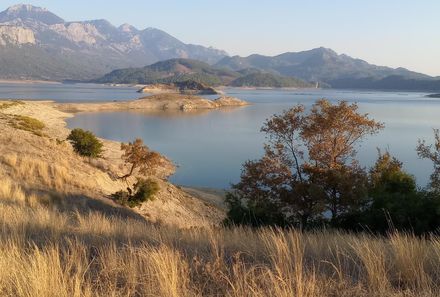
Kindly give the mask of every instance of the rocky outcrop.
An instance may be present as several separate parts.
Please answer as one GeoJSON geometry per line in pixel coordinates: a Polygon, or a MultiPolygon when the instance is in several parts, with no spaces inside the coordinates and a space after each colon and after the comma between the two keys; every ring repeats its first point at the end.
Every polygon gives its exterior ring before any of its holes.
{"type": "Polygon", "coordinates": [[[0,26],[0,45],[4,46],[9,44],[12,45],[35,44],[36,44],[36,40],[34,34],[32,30],[20,27],[14,26],[0,26]]]}
{"type": "Polygon", "coordinates": [[[89,45],[93,45],[100,41],[104,40],[105,38],[97,29],[96,27],[91,24],[85,23],[80,23],[74,22],[76,23],[57,24],[50,26],[50,30],[51,29],[69,40],[76,43],[83,43],[89,45]]]}

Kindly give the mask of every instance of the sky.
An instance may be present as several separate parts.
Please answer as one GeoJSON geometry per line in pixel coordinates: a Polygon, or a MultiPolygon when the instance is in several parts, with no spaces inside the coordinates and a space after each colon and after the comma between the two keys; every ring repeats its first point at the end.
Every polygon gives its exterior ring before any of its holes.
{"type": "Polygon", "coordinates": [[[191,43],[218,48],[226,51],[231,55],[246,56],[252,54],[274,55],[289,51],[294,52],[323,46],[356,58],[360,58],[374,64],[395,67],[400,67],[440,77],[440,0],[252,0],[83,0],[34,0],[22,1],[0,0],[0,10],[19,3],[25,3],[46,8],[68,21],[99,19],[105,19],[118,26],[124,23],[132,24],[139,29],[153,27],[161,29],[186,43],[191,43]]]}

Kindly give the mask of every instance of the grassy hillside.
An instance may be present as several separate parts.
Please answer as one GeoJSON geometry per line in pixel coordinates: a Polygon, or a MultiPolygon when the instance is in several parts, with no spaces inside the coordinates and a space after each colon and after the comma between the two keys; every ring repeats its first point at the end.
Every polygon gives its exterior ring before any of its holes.
{"type": "Polygon", "coordinates": [[[4,182],[6,177],[15,181],[15,186],[19,186],[30,197],[37,196],[44,200],[55,201],[58,209],[67,209],[99,210],[108,214],[112,213],[129,214],[146,219],[151,223],[165,221],[169,224],[190,227],[217,224],[224,218],[224,211],[211,206],[187,194],[168,182],[165,178],[174,172],[174,165],[167,158],[162,157],[155,172],[149,177],[155,180],[160,186],[160,190],[155,196],[155,200],[151,201],[131,210],[121,207],[109,198],[111,194],[127,188],[127,183],[132,184],[137,180],[132,178],[125,182],[117,177],[125,174],[128,169],[123,163],[120,143],[104,140],[104,150],[101,158],[93,159],[82,157],[75,153],[71,145],[65,140],[70,132],[65,126],[65,118],[73,115],[57,110],[53,102],[28,102],[0,101],[0,185],[4,182]],[[203,218],[199,213],[204,213],[203,218]]]}
{"type": "Polygon", "coordinates": [[[387,239],[365,235],[354,235],[328,232],[302,233],[292,230],[259,229],[255,230],[238,228],[228,229],[203,229],[181,230],[177,228],[151,225],[142,220],[96,211],[79,211],[74,208],[61,210],[37,196],[28,196],[11,182],[3,179],[0,185],[0,231],[0,292],[2,296],[27,297],[66,296],[155,296],[172,297],[215,296],[275,296],[280,297],[381,296],[433,297],[440,295],[440,238],[424,239],[402,234],[396,234],[387,239]]]}

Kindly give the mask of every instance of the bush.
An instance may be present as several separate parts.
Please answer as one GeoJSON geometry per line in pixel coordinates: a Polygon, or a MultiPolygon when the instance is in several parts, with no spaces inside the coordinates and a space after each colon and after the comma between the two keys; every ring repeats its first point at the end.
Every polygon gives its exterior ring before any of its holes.
{"type": "Polygon", "coordinates": [[[97,138],[93,133],[89,131],[85,131],[81,129],[77,128],[77,129],[72,130],[67,138],[71,143],[74,149],[79,155],[84,156],[95,158],[100,156],[102,152],[103,143],[97,139],[97,138]]]}
{"type": "Polygon", "coordinates": [[[132,208],[140,205],[144,202],[154,200],[154,195],[160,190],[159,186],[157,182],[151,179],[139,179],[133,186],[133,191],[131,188],[127,188],[127,191],[119,191],[111,195],[114,200],[120,204],[131,207],[132,208]]]}

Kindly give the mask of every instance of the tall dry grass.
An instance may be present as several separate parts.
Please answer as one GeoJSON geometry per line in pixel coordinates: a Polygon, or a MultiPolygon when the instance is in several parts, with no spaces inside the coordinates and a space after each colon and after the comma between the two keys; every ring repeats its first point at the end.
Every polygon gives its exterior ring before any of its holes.
{"type": "Polygon", "coordinates": [[[139,220],[96,212],[86,212],[73,209],[59,209],[55,202],[41,204],[38,196],[29,196],[12,182],[3,177],[0,182],[0,296],[162,296],[167,297],[204,296],[281,296],[296,296],[300,297],[325,296],[440,296],[440,237],[422,239],[406,234],[396,234],[388,238],[332,232],[301,233],[294,230],[263,229],[253,230],[245,228],[180,230],[176,228],[155,226],[139,220]]]}

